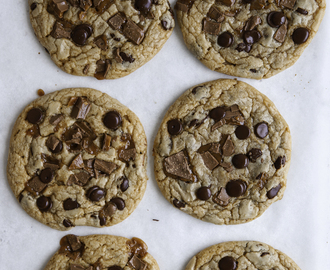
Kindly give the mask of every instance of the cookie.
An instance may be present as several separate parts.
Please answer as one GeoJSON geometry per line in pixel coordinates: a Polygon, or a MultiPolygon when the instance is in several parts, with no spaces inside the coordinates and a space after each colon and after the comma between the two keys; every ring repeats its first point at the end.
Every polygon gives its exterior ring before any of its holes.
{"type": "Polygon", "coordinates": [[[37,99],[27,106],[19,116],[12,131],[7,169],[8,181],[16,197],[25,211],[31,216],[44,224],[59,230],[67,230],[74,226],[81,226],[85,225],[98,227],[109,226],[119,223],[131,214],[141,200],[145,191],[147,182],[146,165],[147,142],[143,127],[136,115],[126,107],[106,94],[93,89],[83,88],[70,88],[48,94],[37,99]]]}
{"type": "Polygon", "coordinates": [[[30,18],[34,31],[39,41],[49,54],[57,66],[67,73],[82,76],[93,76],[98,79],[115,79],[128,75],[149,61],[160,50],[172,33],[174,26],[174,18],[169,2],[165,0],[48,0],[29,0],[30,18]]]}
{"type": "Polygon", "coordinates": [[[286,69],[295,63],[316,34],[323,17],[326,5],[325,0],[219,0],[178,0],[176,4],[177,18],[182,31],[184,40],[189,50],[205,65],[212,70],[235,76],[257,79],[268,78],[286,69]]]}
{"type": "Polygon", "coordinates": [[[66,269],[73,270],[99,270],[103,269],[114,270],[127,270],[131,269],[140,270],[160,270],[156,261],[147,251],[148,247],[141,239],[137,238],[128,239],[123,237],[108,235],[100,235],[76,236],[71,234],[63,237],[60,242],[60,248],[49,261],[44,270],[66,269]]]}
{"type": "Polygon", "coordinates": [[[301,270],[298,266],[290,257],[268,245],[257,241],[237,241],[235,242],[226,242],[214,245],[201,251],[190,260],[185,269],[186,270],[209,269],[229,270],[250,269],[262,269],[266,270],[270,269],[293,270],[301,270]]]}
{"type": "Polygon", "coordinates": [[[155,176],[161,191],[167,200],[177,208],[201,220],[218,224],[238,224],[250,221],[258,217],[274,202],[282,198],[286,185],[286,179],[289,167],[291,155],[291,139],[289,127],[274,105],[268,98],[246,83],[233,80],[218,80],[201,84],[186,91],[169,109],[162,122],[154,143],[154,164],[155,176]]]}

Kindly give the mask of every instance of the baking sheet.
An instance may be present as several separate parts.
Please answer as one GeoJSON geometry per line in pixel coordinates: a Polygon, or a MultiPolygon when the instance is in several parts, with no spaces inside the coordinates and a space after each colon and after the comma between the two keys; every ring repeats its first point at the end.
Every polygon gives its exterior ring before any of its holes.
{"type": "Polygon", "coordinates": [[[275,104],[288,123],[292,132],[293,152],[287,188],[283,199],[275,203],[259,218],[247,224],[227,226],[219,226],[200,221],[178,210],[163,198],[154,179],[152,152],[153,142],[162,118],[170,105],[186,90],[196,84],[220,78],[233,78],[205,68],[186,48],[178,27],[160,52],[148,63],[132,74],[120,79],[109,81],[98,81],[93,78],[78,77],[66,74],[54,65],[43,48],[38,42],[29,23],[27,0],[13,0],[3,4],[0,28],[0,87],[1,91],[0,108],[0,145],[2,145],[0,177],[0,269],[31,269],[42,270],[52,255],[59,248],[59,239],[68,233],[53,230],[29,217],[22,209],[12,194],[6,178],[6,166],[10,134],[16,118],[24,107],[37,97],[37,91],[40,87],[47,93],[69,87],[91,87],[107,93],[127,106],[137,114],[145,128],[149,145],[148,171],[149,179],[147,188],[144,198],[132,215],[120,224],[108,228],[75,227],[69,232],[77,235],[100,234],[111,234],[129,237],[139,237],[147,243],[150,252],[158,262],[161,270],[184,269],[190,258],[202,249],[219,242],[235,240],[257,240],[267,243],[289,255],[302,269],[329,269],[330,261],[329,233],[330,229],[329,177],[330,173],[330,94],[329,90],[330,74],[329,32],[330,26],[329,9],[326,13],[317,35],[296,64],[289,69],[269,79],[259,81],[246,79],[240,79],[250,84],[269,97],[275,104]]]}

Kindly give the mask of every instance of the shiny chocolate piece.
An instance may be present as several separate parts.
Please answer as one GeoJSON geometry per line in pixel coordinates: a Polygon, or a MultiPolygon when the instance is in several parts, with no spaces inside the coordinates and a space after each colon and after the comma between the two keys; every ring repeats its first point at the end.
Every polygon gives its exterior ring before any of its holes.
{"type": "Polygon", "coordinates": [[[215,5],[212,5],[207,14],[207,18],[208,17],[218,22],[222,22],[225,18],[225,17],[215,5]]]}
{"type": "Polygon", "coordinates": [[[152,0],[135,0],[135,2],[134,7],[144,15],[147,15],[149,12],[151,8],[153,3],[152,0]]]}
{"type": "Polygon", "coordinates": [[[173,201],[173,204],[175,207],[181,209],[179,208],[184,208],[186,204],[184,202],[180,201],[179,200],[175,198],[173,201]]]}
{"type": "Polygon", "coordinates": [[[117,265],[116,265],[109,267],[108,270],[123,270],[123,268],[117,265]]]}
{"type": "Polygon", "coordinates": [[[169,174],[173,177],[177,177],[181,180],[185,182],[195,182],[195,176],[193,175],[191,170],[189,166],[188,159],[185,155],[183,151],[181,151],[177,153],[165,158],[164,162],[164,166],[165,172],[169,174]]]}
{"type": "Polygon", "coordinates": [[[147,263],[142,260],[136,255],[135,255],[128,261],[127,265],[136,270],[145,270],[147,267],[147,263]]]}
{"type": "Polygon", "coordinates": [[[240,169],[247,167],[249,163],[249,160],[247,156],[243,154],[236,154],[238,155],[234,155],[232,159],[232,162],[235,168],[240,169]]]}
{"type": "Polygon", "coordinates": [[[252,163],[255,163],[258,158],[262,156],[262,152],[261,150],[256,148],[252,148],[247,154],[247,155],[249,159],[252,163]]]}
{"type": "Polygon", "coordinates": [[[84,171],[82,171],[76,174],[71,175],[68,181],[67,185],[71,185],[72,183],[76,184],[80,186],[82,186],[86,185],[91,177],[91,176],[88,172],[84,171]]]}
{"type": "Polygon", "coordinates": [[[274,165],[276,169],[277,170],[285,166],[286,159],[285,156],[279,156],[276,160],[274,164],[274,165]]]}
{"type": "Polygon", "coordinates": [[[48,197],[42,196],[38,198],[36,202],[37,206],[41,212],[45,212],[49,211],[52,207],[52,201],[50,197],[48,197]]]}
{"type": "Polygon", "coordinates": [[[169,134],[173,136],[181,134],[181,133],[183,130],[182,124],[180,120],[178,119],[172,119],[167,122],[167,129],[169,133],[169,134]]]}
{"type": "Polygon", "coordinates": [[[280,5],[281,5],[290,9],[294,9],[293,8],[296,2],[296,0],[280,0],[280,5]]]}
{"type": "Polygon", "coordinates": [[[279,12],[273,11],[269,13],[267,17],[267,23],[272,27],[278,28],[286,22],[286,18],[284,14],[281,12],[279,12]]]}
{"type": "Polygon", "coordinates": [[[236,1],[237,0],[216,0],[216,2],[223,4],[227,6],[231,6],[230,7],[234,5],[236,1]]]}
{"type": "Polygon", "coordinates": [[[52,180],[54,175],[53,172],[51,168],[46,168],[42,170],[39,177],[41,182],[42,182],[46,184],[50,183],[52,180]]]}
{"type": "Polygon", "coordinates": [[[95,43],[101,50],[106,51],[108,48],[107,39],[105,35],[101,35],[97,37],[94,40],[95,43]]]}
{"type": "Polygon", "coordinates": [[[132,63],[136,60],[131,56],[133,55],[127,55],[126,53],[122,52],[119,53],[119,54],[123,61],[126,62],[132,63]]]}
{"type": "Polygon", "coordinates": [[[88,99],[84,97],[78,97],[78,98],[72,109],[71,113],[71,117],[77,119],[85,119],[87,115],[90,110],[91,105],[88,99]]]}
{"type": "Polygon", "coordinates": [[[129,181],[124,175],[122,178],[121,176],[122,183],[120,184],[120,188],[122,192],[125,192],[129,187],[129,181]]]}
{"type": "Polygon", "coordinates": [[[71,251],[77,251],[84,247],[83,246],[79,239],[78,238],[78,237],[72,234],[70,234],[66,236],[66,239],[70,247],[71,251]]]}
{"type": "Polygon", "coordinates": [[[94,76],[96,79],[101,80],[105,79],[111,67],[111,61],[108,59],[103,60],[101,59],[96,62],[96,68],[94,76]]]}
{"type": "Polygon", "coordinates": [[[230,136],[231,135],[228,135],[222,147],[222,152],[224,156],[230,156],[235,152],[235,148],[230,136]]]}
{"type": "Polygon", "coordinates": [[[209,152],[207,151],[208,152],[201,153],[201,156],[206,167],[210,170],[212,170],[219,165],[219,163],[215,157],[209,152]]]}
{"type": "Polygon", "coordinates": [[[121,13],[117,13],[111,17],[110,18],[108,21],[108,23],[113,30],[118,30],[122,29],[122,27],[126,21],[126,17],[122,14],[121,13]]]}
{"type": "Polygon", "coordinates": [[[209,112],[209,117],[216,121],[216,122],[221,120],[221,119],[225,117],[226,113],[225,109],[222,107],[217,107],[213,109],[209,112]]]}
{"type": "MultiPolygon", "coordinates": [[[[261,10],[265,8],[267,0],[253,0],[249,2],[251,3],[250,10],[261,10]]],[[[246,1],[248,0],[244,0],[246,1]]]]}
{"type": "Polygon", "coordinates": [[[90,25],[86,24],[80,24],[82,25],[78,25],[72,30],[71,35],[72,40],[78,45],[82,46],[86,44],[87,40],[91,35],[93,31],[93,29],[90,25]]]}
{"type": "Polygon", "coordinates": [[[49,122],[51,125],[56,126],[64,119],[64,116],[61,114],[58,114],[51,116],[49,122]]]}
{"type": "Polygon", "coordinates": [[[35,123],[32,127],[26,130],[26,134],[33,137],[34,138],[36,138],[40,136],[40,130],[38,125],[36,124],[35,123]]]}
{"type": "Polygon", "coordinates": [[[132,255],[136,255],[141,258],[145,257],[147,254],[148,247],[144,241],[136,237],[133,237],[133,238],[127,241],[126,243],[129,247],[129,252],[130,256],[132,255]]]}
{"type": "Polygon", "coordinates": [[[237,265],[238,265],[237,261],[232,257],[231,256],[227,256],[223,258],[219,261],[218,265],[220,270],[233,270],[237,269],[237,265]]]}
{"type": "Polygon", "coordinates": [[[262,139],[266,137],[267,136],[269,132],[268,128],[268,124],[265,122],[261,122],[257,124],[254,128],[254,132],[256,136],[262,139]]]}
{"type": "Polygon", "coordinates": [[[308,11],[299,7],[296,9],[296,13],[297,12],[303,15],[308,15],[308,11]]]}
{"type": "Polygon", "coordinates": [[[249,51],[250,53],[251,48],[251,44],[239,43],[236,48],[237,51],[239,52],[243,52],[243,51],[248,53],[249,51]]]}
{"type": "Polygon", "coordinates": [[[118,210],[123,210],[125,207],[125,201],[122,199],[118,197],[111,199],[110,202],[116,205],[118,210]]]}
{"type": "Polygon", "coordinates": [[[75,157],[72,161],[69,167],[67,168],[70,170],[80,169],[84,169],[84,164],[81,153],[75,157]]]}
{"type": "Polygon", "coordinates": [[[221,187],[219,192],[213,196],[212,200],[216,203],[220,205],[220,206],[224,206],[228,205],[230,198],[227,193],[225,188],[221,187]]]}
{"type": "Polygon", "coordinates": [[[134,148],[130,148],[132,149],[121,149],[119,152],[119,159],[125,162],[128,162],[132,160],[135,160],[136,154],[136,149],[134,148]]]}
{"type": "Polygon", "coordinates": [[[94,202],[99,201],[103,198],[104,198],[105,194],[105,190],[101,188],[98,186],[94,186],[92,187],[87,191],[86,195],[90,200],[94,202]]]}
{"type": "Polygon", "coordinates": [[[209,187],[203,187],[199,188],[196,192],[196,195],[198,199],[206,201],[207,200],[212,196],[211,191],[209,187]]]}
{"type": "Polygon", "coordinates": [[[102,150],[105,151],[109,151],[110,149],[111,141],[112,137],[110,135],[106,134],[104,134],[102,145],[102,150]]]}
{"type": "Polygon", "coordinates": [[[113,215],[117,210],[118,209],[116,204],[112,202],[108,203],[107,203],[103,210],[104,211],[104,215],[107,217],[109,217],[113,215]]]}
{"type": "Polygon", "coordinates": [[[94,164],[94,169],[96,174],[98,170],[99,171],[108,175],[110,175],[117,167],[117,165],[115,163],[102,160],[98,159],[95,159],[94,164]]]}
{"type": "Polygon", "coordinates": [[[37,124],[41,122],[43,118],[43,111],[41,109],[37,108],[33,108],[29,110],[27,114],[26,119],[29,123],[33,124],[37,124]]]}
{"type": "Polygon", "coordinates": [[[232,180],[228,182],[226,186],[226,190],[227,194],[231,197],[238,197],[242,195],[246,192],[247,187],[246,183],[242,180],[238,179],[239,180],[232,180]]]}
{"type": "Polygon", "coordinates": [[[93,0],[93,3],[96,10],[98,14],[102,14],[115,2],[112,0],[93,0]]]}
{"type": "Polygon", "coordinates": [[[185,13],[189,13],[188,12],[192,6],[194,1],[195,0],[178,0],[176,4],[175,5],[175,9],[179,11],[181,11],[185,13]]]}
{"type": "Polygon", "coordinates": [[[80,6],[79,4],[80,8],[84,11],[87,11],[92,5],[92,0],[80,0],[80,6]]]}
{"type": "Polygon", "coordinates": [[[63,143],[54,135],[50,135],[52,136],[49,136],[46,142],[46,145],[48,148],[52,153],[57,153],[61,152],[63,148],[63,143]]]}
{"type": "Polygon", "coordinates": [[[296,29],[295,29],[292,35],[292,40],[293,38],[294,43],[299,45],[304,43],[308,40],[309,36],[309,30],[305,28],[301,27],[296,29]]]}
{"type": "Polygon", "coordinates": [[[38,195],[40,193],[45,189],[47,185],[41,181],[40,182],[40,178],[37,176],[36,176],[27,182],[26,187],[25,189],[30,192],[34,195],[38,195]]]}
{"type": "Polygon", "coordinates": [[[286,23],[282,25],[278,28],[273,37],[275,40],[281,43],[282,43],[286,40],[285,39],[287,32],[287,23],[286,23]]]}
{"type": "Polygon", "coordinates": [[[120,114],[116,111],[108,111],[110,112],[106,113],[103,119],[103,123],[107,128],[115,130],[122,124],[122,119],[120,114]]]}
{"type": "Polygon", "coordinates": [[[203,31],[208,34],[213,35],[218,35],[220,32],[221,23],[212,21],[210,18],[205,18],[203,21],[203,31]]]}
{"type": "Polygon", "coordinates": [[[53,29],[50,35],[56,39],[65,38],[69,39],[71,36],[71,31],[72,33],[71,27],[68,26],[70,25],[64,25],[62,22],[56,21],[53,26],[53,29]]]}
{"type": "Polygon", "coordinates": [[[142,41],[144,38],[144,30],[142,29],[130,19],[127,19],[127,22],[124,24],[122,32],[125,37],[136,45],[139,45],[142,41]]]}
{"type": "Polygon", "coordinates": [[[232,34],[231,33],[227,31],[228,32],[225,32],[220,35],[219,36],[217,40],[218,45],[222,47],[226,47],[224,48],[230,47],[233,43],[234,39],[232,34]]]}
{"type": "Polygon", "coordinates": [[[271,199],[275,197],[275,195],[276,197],[278,193],[281,188],[281,184],[279,184],[279,185],[269,190],[266,195],[267,195],[268,199],[271,199]]]}
{"type": "Polygon", "coordinates": [[[36,9],[37,8],[37,4],[36,3],[32,3],[30,6],[30,8],[32,11],[36,9]]]}
{"type": "Polygon", "coordinates": [[[80,205],[77,201],[73,200],[70,198],[67,199],[63,202],[63,206],[64,210],[71,210],[76,209],[80,207],[80,205]]]}
{"type": "Polygon", "coordinates": [[[250,31],[254,29],[257,25],[261,24],[262,21],[260,17],[258,16],[252,16],[246,23],[244,27],[244,31],[250,31]]]}
{"type": "Polygon", "coordinates": [[[69,9],[69,5],[68,5],[67,1],[63,0],[51,0],[50,3],[50,5],[53,11],[59,18],[63,18],[63,14],[69,9]]]}
{"type": "Polygon", "coordinates": [[[66,219],[63,220],[63,225],[68,228],[70,227],[74,227],[74,226],[71,222],[70,220],[66,219]]]}
{"type": "Polygon", "coordinates": [[[253,44],[259,41],[261,37],[261,35],[259,31],[255,30],[250,30],[252,31],[245,31],[243,35],[244,42],[247,44],[253,44]]]}
{"type": "Polygon", "coordinates": [[[251,134],[250,130],[247,126],[243,125],[239,126],[235,129],[235,134],[238,139],[243,140],[247,139],[250,135],[251,134]]]}

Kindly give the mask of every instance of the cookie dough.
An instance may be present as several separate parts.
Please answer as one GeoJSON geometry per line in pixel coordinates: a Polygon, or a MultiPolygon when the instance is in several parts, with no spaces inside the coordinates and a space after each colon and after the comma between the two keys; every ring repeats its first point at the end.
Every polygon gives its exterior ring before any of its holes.
{"type": "Polygon", "coordinates": [[[266,270],[272,269],[281,270],[300,270],[297,264],[285,254],[264,243],[253,241],[238,241],[234,242],[225,242],[210,247],[203,250],[193,257],[186,266],[185,270],[195,270],[199,269],[208,270],[212,269],[225,270],[240,270],[244,269],[255,270],[253,269],[266,270]]]}
{"type": "Polygon", "coordinates": [[[212,70],[235,76],[257,79],[268,78],[286,69],[295,63],[316,34],[323,17],[326,5],[326,0],[206,0],[178,0],[176,4],[177,18],[182,31],[184,40],[189,50],[205,65],[212,70]]]}
{"type": "Polygon", "coordinates": [[[83,88],[72,88],[55,92],[42,96],[27,106],[19,116],[12,131],[7,169],[8,180],[15,196],[28,214],[39,221],[53,228],[60,230],[67,230],[73,227],[86,225],[95,227],[110,226],[120,222],[131,214],[141,200],[145,191],[147,182],[146,165],[147,142],[143,127],[136,115],[126,107],[106,94],[93,89],[83,88]]]}
{"type": "Polygon", "coordinates": [[[181,210],[201,220],[218,224],[236,224],[248,222],[258,217],[274,202],[281,199],[284,193],[291,155],[291,139],[289,127],[274,105],[268,98],[246,83],[233,80],[218,80],[201,84],[186,91],[169,109],[162,122],[154,143],[154,161],[155,176],[161,191],[167,200],[181,210]]]}
{"type": "Polygon", "coordinates": [[[50,55],[55,64],[64,71],[70,74],[82,76],[93,76],[98,79],[115,79],[128,75],[149,61],[163,46],[172,33],[175,24],[172,10],[167,0],[40,0],[29,0],[30,18],[35,34],[42,45],[50,55]]]}
{"type": "Polygon", "coordinates": [[[128,239],[123,237],[107,235],[76,236],[71,234],[63,237],[60,242],[60,248],[49,261],[44,270],[56,270],[60,269],[67,270],[99,270],[103,269],[112,270],[160,270],[156,261],[147,251],[148,247],[141,239],[137,238],[128,239]]]}

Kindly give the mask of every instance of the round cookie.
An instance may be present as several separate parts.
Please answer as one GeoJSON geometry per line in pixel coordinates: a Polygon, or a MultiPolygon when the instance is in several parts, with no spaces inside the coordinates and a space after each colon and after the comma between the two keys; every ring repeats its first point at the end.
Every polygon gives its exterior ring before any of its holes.
{"type": "Polygon", "coordinates": [[[286,69],[295,63],[316,34],[325,12],[326,2],[325,0],[234,0],[178,0],[176,6],[178,22],[181,28],[184,40],[189,50],[205,65],[212,70],[235,76],[257,79],[268,78],[286,69]]]}
{"type": "Polygon", "coordinates": [[[131,269],[140,270],[160,270],[156,261],[147,251],[148,247],[141,239],[137,238],[128,239],[123,237],[108,235],[100,235],[76,236],[71,234],[63,237],[60,242],[60,248],[49,261],[44,270],[66,269],[73,270],[99,270],[103,269],[114,270],[127,270],[131,269]]]}
{"type": "Polygon", "coordinates": [[[258,217],[274,202],[281,199],[284,193],[291,155],[291,139],[289,127],[274,105],[268,98],[246,83],[233,80],[218,80],[201,84],[186,91],[169,109],[162,122],[154,143],[154,164],[155,174],[159,187],[166,199],[179,209],[201,220],[218,224],[238,224],[250,221],[258,217]]]}
{"type": "Polygon", "coordinates": [[[141,200],[145,191],[147,182],[146,165],[147,142],[143,127],[136,115],[126,107],[106,94],[93,89],[83,88],[72,88],[58,91],[48,94],[37,99],[27,106],[19,116],[12,131],[7,168],[8,181],[17,199],[28,214],[39,221],[53,228],[60,230],[67,230],[74,226],[81,226],[85,225],[99,227],[113,225],[122,221],[130,215],[141,200]]]}
{"type": "Polygon", "coordinates": [[[298,266],[290,257],[268,245],[257,241],[237,241],[233,242],[226,242],[211,246],[203,250],[197,254],[190,260],[185,269],[186,270],[208,269],[229,270],[254,269],[262,269],[266,270],[270,269],[293,270],[301,270],[298,266]]]}
{"type": "Polygon", "coordinates": [[[93,76],[98,79],[115,79],[128,75],[146,63],[160,50],[172,33],[175,24],[172,10],[167,0],[64,0],[29,0],[30,14],[30,19],[37,38],[59,68],[70,74],[82,76],[93,76]]]}

